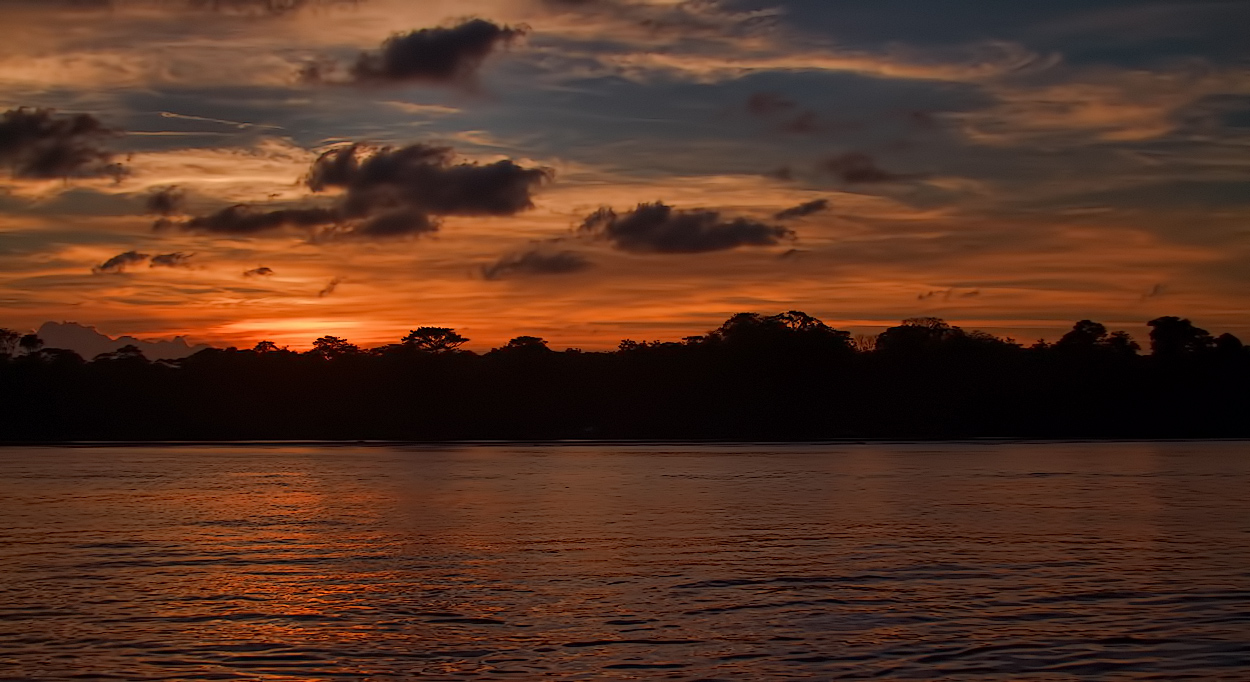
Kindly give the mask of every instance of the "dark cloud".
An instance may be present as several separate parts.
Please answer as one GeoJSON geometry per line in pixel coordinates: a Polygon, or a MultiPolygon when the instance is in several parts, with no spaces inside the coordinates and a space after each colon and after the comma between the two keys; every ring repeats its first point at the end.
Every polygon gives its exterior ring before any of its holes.
{"type": "Polygon", "coordinates": [[[910,174],[899,174],[890,172],[880,168],[872,157],[862,152],[851,152],[826,159],[820,165],[820,169],[834,176],[843,182],[849,184],[869,184],[898,182],[915,179],[921,176],[910,174]]]}
{"type": "Polygon", "coordinates": [[[778,220],[785,220],[805,217],[828,209],[830,205],[829,199],[818,199],[785,209],[775,214],[774,218],[778,220]]]}
{"type": "Polygon", "coordinates": [[[306,181],[311,190],[319,192],[329,188],[346,189],[342,207],[348,218],[375,214],[381,209],[405,208],[437,216],[508,216],[532,208],[532,192],[552,176],[547,169],[525,169],[509,159],[483,165],[475,163],[453,163],[454,151],[448,148],[414,144],[406,147],[370,149],[360,145],[352,145],[327,152],[315,161],[306,181]]]}
{"type": "Polygon", "coordinates": [[[668,3],[636,2],[629,0],[541,0],[549,9],[563,13],[574,13],[610,17],[618,21],[627,22],[659,36],[696,36],[720,38],[748,34],[775,24],[775,20],[766,13],[730,11],[721,0],[680,0],[668,3]]]}
{"type": "Polygon", "coordinates": [[[571,274],[591,268],[593,264],[582,255],[572,251],[564,251],[550,252],[539,249],[532,249],[524,252],[506,255],[494,263],[482,269],[483,277],[488,280],[498,280],[514,276],[549,275],[571,274]]]}
{"type": "Polygon", "coordinates": [[[816,112],[808,110],[801,113],[792,119],[786,121],[781,124],[780,130],[787,133],[808,135],[820,132],[823,128],[819,115],[816,112]]]}
{"type": "Polygon", "coordinates": [[[436,216],[509,216],[533,208],[533,192],[552,176],[550,170],[524,168],[509,159],[488,164],[456,163],[453,149],[417,144],[401,147],[369,148],[357,143],[323,153],[312,165],[304,181],[313,192],[343,191],[330,207],[281,209],[267,212],[247,205],[232,206],[176,225],[190,231],[245,235],[293,228],[318,231],[315,236],[322,239],[350,238],[379,239],[412,236],[435,232],[439,227],[436,216]]]}
{"type": "Polygon", "coordinates": [[[58,116],[52,109],[32,109],[24,107],[9,110],[0,115],[0,164],[8,165],[14,178],[49,179],[76,177],[119,177],[124,174],[124,168],[113,160],[115,155],[103,147],[104,142],[117,133],[89,114],[58,116]]]}
{"type": "Polygon", "coordinates": [[[340,219],[339,213],[333,209],[319,208],[300,208],[265,211],[246,205],[234,205],[205,216],[196,217],[175,225],[180,228],[189,231],[233,235],[252,235],[290,227],[308,229],[337,224],[340,219]]]}
{"type": "Polygon", "coordinates": [[[981,290],[972,290],[960,293],[956,289],[952,289],[929,291],[917,296],[917,300],[925,301],[935,299],[940,297],[943,300],[950,301],[953,297],[964,298],[975,298],[981,296],[981,290]]]}
{"type": "Polygon", "coordinates": [[[796,102],[774,92],[761,92],[750,95],[746,104],[747,111],[756,117],[768,117],[790,113],[799,106],[796,102]]]}
{"type": "Polygon", "coordinates": [[[265,277],[272,276],[276,273],[274,270],[268,267],[259,267],[242,273],[244,277],[265,277]]]}
{"type": "Polygon", "coordinates": [[[159,188],[145,198],[145,210],[149,214],[167,217],[184,213],[185,205],[185,192],[176,186],[159,188]]]}
{"type": "Polygon", "coordinates": [[[775,92],[760,92],[747,97],[746,110],[755,117],[773,122],[779,131],[794,134],[814,134],[822,129],[819,115],[813,110],[798,111],[798,103],[775,92]]]}
{"type": "MultiPolygon", "coordinates": [[[[426,28],[394,35],[385,41],[379,51],[362,53],[348,71],[348,81],[360,84],[378,84],[416,82],[446,85],[471,85],[485,60],[497,49],[508,45],[526,33],[526,27],[501,26],[483,19],[471,19],[453,27],[426,28]]],[[[336,82],[337,65],[330,63],[314,63],[303,71],[304,80],[312,82],[325,81],[336,82]]]]}
{"type": "Polygon", "coordinates": [[[151,258],[150,267],[155,268],[159,267],[174,268],[185,268],[190,267],[190,260],[194,254],[189,254],[181,252],[175,252],[173,253],[157,255],[151,258]]]}
{"type": "Polygon", "coordinates": [[[48,10],[95,11],[132,8],[139,9],[158,9],[168,11],[196,11],[239,16],[282,16],[308,8],[351,5],[358,5],[365,0],[0,0],[0,8],[8,6],[48,10]]]}
{"type": "Polygon", "coordinates": [[[365,239],[383,239],[410,236],[436,232],[439,228],[439,224],[427,214],[412,210],[399,210],[373,217],[341,230],[335,230],[330,236],[335,236],[365,239]]]}
{"type": "Polygon", "coordinates": [[[640,204],[633,210],[620,215],[609,208],[603,208],[587,217],[579,230],[610,242],[619,250],[638,253],[663,253],[667,254],[694,253],[728,250],[743,246],[772,246],[795,236],[788,228],[766,224],[745,218],[722,219],[720,212],[708,210],[679,210],[658,202],[640,204]]]}
{"type": "Polygon", "coordinates": [[[324,298],[334,294],[338,287],[343,282],[343,278],[333,278],[318,294],[318,298],[324,298]]]}
{"type": "Polygon", "coordinates": [[[197,10],[231,14],[274,16],[289,14],[309,8],[359,4],[365,0],[185,0],[187,6],[197,10]]]}
{"type": "Polygon", "coordinates": [[[133,265],[147,261],[150,257],[149,255],[137,252],[132,250],[113,257],[93,268],[92,272],[96,274],[118,274],[124,272],[127,267],[133,265]]]}

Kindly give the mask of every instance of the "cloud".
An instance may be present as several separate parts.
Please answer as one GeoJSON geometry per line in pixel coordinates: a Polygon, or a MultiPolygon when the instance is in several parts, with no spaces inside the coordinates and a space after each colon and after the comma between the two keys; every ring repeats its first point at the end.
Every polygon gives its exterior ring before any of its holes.
{"type": "Polygon", "coordinates": [[[774,24],[776,10],[764,10],[737,12],[729,10],[725,3],[714,0],[674,0],[666,2],[636,2],[629,0],[540,0],[544,5],[560,14],[576,14],[580,25],[596,26],[611,33],[607,38],[626,42],[640,34],[659,40],[687,37],[722,39],[751,35],[774,24]]]}
{"type": "Polygon", "coordinates": [[[175,224],[179,228],[189,231],[231,235],[253,235],[289,227],[309,229],[334,224],[339,221],[339,215],[335,210],[323,208],[284,209],[272,211],[263,211],[247,205],[234,205],[211,214],[192,218],[184,222],[175,224]]]}
{"type": "Polygon", "coordinates": [[[440,226],[434,216],[511,216],[533,207],[533,192],[553,175],[550,170],[525,168],[508,159],[487,164],[456,163],[453,149],[417,144],[401,147],[369,148],[356,143],[325,152],[313,162],[304,182],[313,192],[342,191],[330,207],[294,208],[265,211],[246,205],[236,205],[176,224],[186,231],[240,235],[251,235],[291,228],[310,230],[318,239],[383,239],[416,236],[437,231],[440,226]]]}
{"type": "Polygon", "coordinates": [[[572,251],[549,252],[536,248],[524,252],[505,255],[494,263],[482,269],[483,277],[488,280],[497,280],[515,276],[573,274],[590,268],[594,265],[582,255],[572,251]]]}
{"type": "Polygon", "coordinates": [[[863,152],[851,152],[826,159],[820,165],[820,169],[831,174],[843,182],[849,184],[872,184],[897,182],[915,179],[921,176],[913,174],[899,174],[887,171],[879,167],[873,158],[863,152]]]}
{"type": "Polygon", "coordinates": [[[243,274],[244,277],[266,277],[273,276],[276,272],[271,268],[262,266],[251,270],[245,271],[243,274]]]}
{"type": "Polygon", "coordinates": [[[748,97],[746,104],[747,111],[757,118],[772,121],[781,132],[797,134],[811,134],[821,131],[820,116],[813,110],[798,111],[798,103],[774,92],[759,92],[748,97]],[[781,121],[776,121],[783,116],[791,118],[781,121]]]}
{"type": "Polygon", "coordinates": [[[439,228],[439,223],[427,214],[414,210],[399,210],[375,216],[345,229],[335,231],[325,236],[337,236],[366,239],[383,239],[410,236],[436,232],[439,228]]]}
{"type": "Polygon", "coordinates": [[[345,189],[343,208],[349,217],[372,214],[380,208],[402,207],[440,216],[510,216],[533,207],[532,192],[552,177],[548,169],[526,169],[508,159],[488,164],[466,163],[453,164],[454,151],[449,148],[415,144],[400,148],[386,147],[373,150],[357,144],[326,152],[314,162],[306,183],[315,192],[332,187],[345,189]]]}
{"type": "Polygon", "coordinates": [[[185,203],[185,192],[177,186],[170,186],[157,189],[145,198],[145,209],[148,214],[156,215],[166,218],[184,213],[185,203]]]}
{"type": "Polygon", "coordinates": [[[774,217],[777,220],[784,220],[802,218],[828,209],[830,205],[829,199],[818,199],[785,209],[775,214],[774,217]]]}
{"type": "Polygon", "coordinates": [[[313,7],[339,5],[356,5],[365,0],[2,0],[0,4],[0,9],[6,5],[14,5],[27,8],[54,10],[91,11],[130,9],[146,10],[157,9],[169,11],[197,11],[246,16],[279,16],[289,14],[313,7]]]}
{"type": "Polygon", "coordinates": [[[533,192],[553,175],[550,170],[525,168],[508,159],[487,164],[454,163],[455,153],[450,148],[416,144],[403,147],[370,148],[356,143],[325,152],[313,162],[304,182],[313,192],[342,191],[332,206],[264,211],[248,205],[236,205],[176,224],[186,231],[240,235],[251,235],[291,228],[318,231],[314,236],[322,239],[383,239],[422,235],[438,231],[439,225],[434,216],[511,216],[533,207],[533,192]]]}
{"type": "Polygon", "coordinates": [[[147,261],[150,257],[149,255],[137,252],[132,250],[115,256],[109,259],[92,269],[92,272],[96,274],[120,274],[129,266],[147,261]]]}
{"type": "Polygon", "coordinates": [[[104,140],[115,135],[116,131],[107,128],[96,118],[88,114],[57,116],[54,110],[22,107],[6,111],[0,117],[0,164],[9,165],[13,177],[31,179],[52,179],[74,177],[119,177],[124,174],[123,166],[113,162],[114,155],[103,147],[104,140]]]}
{"type": "MultiPolygon", "coordinates": [[[[426,28],[392,36],[383,43],[379,51],[362,53],[348,71],[348,82],[368,85],[413,82],[443,85],[472,85],[485,59],[499,47],[508,45],[526,33],[527,28],[502,26],[480,18],[471,19],[453,27],[426,28]]],[[[336,82],[337,65],[330,63],[314,63],[304,69],[303,78],[310,82],[336,82]]]]}
{"type": "Polygon", "coordinates": [[[174,268],[185,268],[190,267],[190,260],[194,254],[189,254],[181,252],[175,252],[173,253],[157,255],[151,258],[150,267],[155,268],[159,267],[174,268]]]}
{"type": "Polygon", "coordinates": [[[318,298],[324,298],[334,294],[338,287],[343,281],[343,279],[336,277],[327,283],[327,284],[318,294],[318,298]]]}
{"type": "Polygon", "coordinates": [[[232,14],[255,15],[262,15],[271,16],[288,14],[312,7],[342,5],[357,5],[364,0],[185,0],[186,5],[192,9],[232,14]]]}
{"type": "Polygon", "coordinates": [[[761,118],[790,113],[799,105],[795,102],[775,92],[759,92],[751,95],[747,100],[746,105],[747,111],[753,115],[761,118]]]}
{"type": "Polygon", "coordinates": [[[659,253],[666,254],[697,253],[728,250],[743,246],[772,246],[795,236],[788,228],[766,224],[745,218],[722,219],[720,212],[708,210],[679,210],[658,202],[640,204],[633,210],[620,215],[609,208],[603,208],[588,216],[580,227],[581,231],[611,242],[619,250],[637,253],[659,253]]]}

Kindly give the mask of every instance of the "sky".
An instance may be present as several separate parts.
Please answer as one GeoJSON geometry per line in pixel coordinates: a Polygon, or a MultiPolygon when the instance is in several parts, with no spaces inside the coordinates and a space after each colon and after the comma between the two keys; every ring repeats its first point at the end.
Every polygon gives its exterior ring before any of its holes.
{"type": "Polygon", "coordinates": [[[80,321],[108,333],[246,346],[265,338],[298,349],[329,333],[366,346],[395,342],[416,326],[454,327],[482,351],[522,334],[542,336],[555,348],[613,349],[621,339],[674,340],[713,329],[733,313],[803,310],[840,329],[872,334],[907,317],[932,316],[1025,341],[1056,337],[1084,317],[1145,337],[1145,321],[1165,314],[1187,317],[1208,330],[1250,336],[1250,42],[1250,0],[1154,0],[547,0],[0,0],[0,251],[0,326],[32,330],[45,321],[80,321]]]}

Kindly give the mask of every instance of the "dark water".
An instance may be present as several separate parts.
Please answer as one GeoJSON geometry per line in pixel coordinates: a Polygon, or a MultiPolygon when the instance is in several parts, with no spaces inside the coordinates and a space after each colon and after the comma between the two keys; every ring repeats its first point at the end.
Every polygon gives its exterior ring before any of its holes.
{"type": "Polygon", "coordinates": [[[1250,680],[1250,443],[1201,443],[710,446],[195,447],[0,450],[0,679],[447,679],[594,679],[1250,680]]]}

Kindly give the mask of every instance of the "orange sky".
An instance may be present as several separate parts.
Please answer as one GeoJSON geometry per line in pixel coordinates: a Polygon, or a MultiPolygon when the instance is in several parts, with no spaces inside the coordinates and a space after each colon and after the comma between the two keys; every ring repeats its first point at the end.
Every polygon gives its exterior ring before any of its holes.
{"type": "Polygon", "coordinates": [[[936,18],[920,0],[846,3],[840,16],[813,2],[494,1],[315,3],[273,16],[244,1],[212,13],[178,0],[118,0],[105,10],[16,0],[4,3],[6,41],[0,41],[0,111],[30,106],[91,115],[117,133],[96,142],[128,171],[121,179],[79,169],[65,177],[32,178],[0,127],[0,326],[27,329],[49,320],[95,324],[102,332],[248,346],[263,338],[302,349],[320,334],[335,334],[365,345],[394,342],[415,326],[454,326],[482,351],[523,333],[545,337],[554,347],[611,348],[621,339],[673,339],[710,330],[734,312],[804,310],[837,327],[870,334],[907,317],[930,315],[1024,340],[1055,336],[1085,317],[1144,336],[1144,322],[1160,315],[1183,315],[1212,331],[1250,335],[1250,75],[1242,44],[1225,28],[1243,17],[1238,6],[1158,2],[1153,12],[1116,2],[1055,3],[1047,8],[968,7],[936,18]],[[347,240],[292,227],[242,234],[190,229],[187,222],[242,203],[258,212],[347,205],[351,188],[314,192],[304,181],[318,156],[352,141],[397,148],[415,144],[453,147],[457,163],[551,169],[554,179],[532,189],[531,206],[493,216],[465,208],[430,209],[438,230],[347,240]],[[450,50],[459,70],[448,78],[431,71],[424,52],[369,76],[352,70],[362,54],[386,57],[385,38],[424,28],[456,30],[470,16],[529,32],[474,55],[447,41],[417,47],[450,50]],[[678,219],[641,246],[606,231],[579,230],[589,213],[610,206],[625,222],[639,203],[664,202],[681,217],[714,210],[702,237],[678,219]],[[186,196],[167,229],[155,230],[144,201],[171,185],[186,196]],[[558,271],[491,267],[528,254],[564,254],[581,265],[558,271]],[[791,231],[784,239],[738,239],[747,224],[791,231]],[[823,199],[828,207],[799,218],[777,218],[783,209],[823,199]],[[321,83],[299,78],[313,61],[329,66],[321,83]],[[99,267],[130,251],[145,256],[122,267],[99,267]],[[154,267],[150,257],[177,253],[175,267],[154,267]]]}

